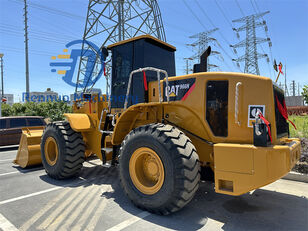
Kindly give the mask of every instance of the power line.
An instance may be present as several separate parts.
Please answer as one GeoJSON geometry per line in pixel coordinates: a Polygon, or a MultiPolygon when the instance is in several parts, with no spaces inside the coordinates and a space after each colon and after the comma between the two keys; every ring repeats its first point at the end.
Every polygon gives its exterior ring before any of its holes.
{"type": "Polygon", "coordinates": [[[239,0],[235,0],[236,3],[241,12],[243,17],[245,16],[245,15],[238,1],[239,0]]]}
{"type": "MultiPolygon", "coordinates": [[[[193,60],[198,59],[200,63],[201,62],[200,58],[202,54],[207,48],[210,42],[216,42],[218,41],[214,38],[208,36],[213,33],[219,29],[217,28],[211,30],[202,32],[194,35],[190,36],[190,38],[195,38],[199,39],[195,42],[191,44],[187,44],[193,47],[197,47],[197,51],[195,55],[192,57],[186,59],[189,60],[187,59],[193,60]]],[[[211,68],[214,67],[214,68],[218,68],[218,66],[210,63],[208,61],[207,65],[207,69],[209,72],[211,68]]],[[[212,51],[213,54],[216,54],[220,55],[220,53],[216,51],[212,51]]]]}
{"type": "MultiPolygon", "coordinates": [[[[66,41],[68,40],[61,39],[57,39],[46,37],[42,35],[34,35],[30,34],[29,37],[29,38],[37,40],[50,42],[55,43],[62,44],[62,45],[68,42],[66,41]]],[[[23,35],[21,32],[17,32],[12,30],[2,29],[0,27],[0,31],[2,31],[6,33],[7,35],[11,35],[19,38],[23,35]]]]}
{"type": "Polygon", "coordinates": [[[238,27],[240,28],[234,28],[234,30],[238,32],[242,31],[246,31],[246,39],[232,46],[234,48],[245,47],[245,55],[242,56],[236,59],[235,60],[235,61],[240,62],[245,61],[245,68],[244,72],[253,74],[260,75],[260,73],[258,65],[258,59],[265,57],[268,57],[267,54],[259,54],[257,51],[257,44],[265,42],[269,41],[268,40],[267,38],[263,39],[261,38],[257,38],[256,33],[256,28],[259,27],[264,26],[264,22],[258,22],[257,20],[262,16],[269,13],[269,11],[266,12],[252,15],[233,20],[233,22],[245,23],[243,24],[245,25],[238,27]]]}
{"type": "MultiPolygon", "coordinates": [[[[267,63],[269,70],[270,77],[273,78],[272,71],[271,71],[272,69],[269,64],[269,60],[267,60],[267,63]]],[[[256,9],[254,5],[252,0],[250,0],[250,2],[253,8],[255,13],[257,14],[259,13],[256,9]]],[[[263,53],[266,53],[263,48],[262,44],[260,44],[261,49],[263,53]]],[[[262,15],[263,23],[265,22],[265,21],[262,15]]],[[[269,38],[267,34],[266,33],[267,38],[269,38]]],[[[271,47],[269,44],[269,48],[271,47]]],[[[266,27],[267,29],[267,26],[266,27]]],[[[265,30],[266,32],[266,29],[265,30]]]]}
{"type": "MultiPolygon", "coordinates": [[[[39,4],[31,2],[31,3],[27,4],[32,8],[34,8],[45,11],[45,12],[62,16],[67,17],[71,19],[75,19],[82,20],[82,21],[86,18],[80,15],[72,14],[71,12],[59,10],[54,8],[49,7],[39,4]]],[[[23,1],[21,0],[11,0],[12,2],[19,3],[23,3],[23,1]]]]}
{"type": "MultiPolygon", "coordinates": [[[[94,38],[102,38],[100,49],[107,45],[127,39],[135,37],[139,35],[148,34],[153,36],[163,41],[166,41],[166,37],[163,23],[161,17],[160,9],[156,0],[139,1],[131,0],[104,1],[90,0],[88,6],[86,20],[83,35],[83,41],[94,38]]],[[[77,77],[77,82],[75,90],[77,92],[83,91],[84,92],[91,91],[98,78],[96,78],[101,72],[100,64],[102,60],[96,54],[91,72],[87,71],[88,58],[83,55],[91,52],[93,48],[88,43],[84,42],[82,44],[82,53],[79,60],[79,65],[77,77]]],[[[106,94],[108,95],[110,88],[109,82],[111,77],[109,70],[112,68],[106,64],[106,94]]]]}
{"type": "MultiPolygon", "coordinates": [[[[185,5],[187,8],[191,13],[203,27],[206,31],[207,29],[207,28],[199,18],[193,11],[190,7],[186,2],[185,0],[182,0],[185,5]]],[[[221,47],[219,43],[217,43],[224,53],[232,60],[231,56],[221,47]]],[[[226,66],[231,70],[230,66],[225,62],[226,66]]]]}
{"type": "MultiPolygon", "coordinates": [[[[1,50],[3,50],[12,52],[24,54],[24,49],[14,48],[10,48],[4,47],[6,48],[1,48],[1,50]]],[[[41,52],[34,50],[29,50],[29,54],[38,55],[48,56],[51,57],[49,56],[55,55],[50,53],[41,52]]]]}
{"type": "Polygon", "coordinates": [[[190,7],[186,2],[185,0],[182,0],[185,5],[187,8],[195,18],[205,30],[209,30],[207,28],[199,18],[190,7]]]}
{"type": "Polygon", "coordinates": [[[218,8],[224,17],[227,22],[230,26],[232,29],[233,25],[234,24],[232,24],[230,19],[228,19],[228,18],[221,7],[218,3],[217,0],[215,0],[215,2],[218,8]]]}
{"type": "MultiPolygon", "coordinates": [[[[201,10],[202,12],[209,21],[211,25],[215,28],[216,28],[215,24],[213,22],[207,14],[203,8],[198,2],[199,1],[195,0],[195,2],[201,10]]],[[[227,44],[230,48],[230,43],[220,31],[218,31],[218,32],[226,43],[227,43],[227,44]]],[[[217,43],[218,45],[229,58],[230,59],[232,60],[232,58],[219,43],[217,43]]],[[[241,72],[242,70],[232,62],[234,66],[238,68],[241,72]]]]}
{"type": "MultiPolygon", "coordinates": [[[[273,61],[272,48],[272,44],[269,44],[270,56],[271,61],[272,65],[274,63],[273,61]]],[[[260,11],[259,7],[257,3],[257,1],[254,1],[255,4],[257,9],[257,13],[260,13],[260,11]]],[[[269,30],[265,30],[266,36],[271,38],[271,34],[270,34],[269,30]]],[[[272,70],[273,75],[275,76],[275,72],[274,72],[273,68],[271,68],[272,70]]],[[[264,21],[265,21],[263,17],[262,15],[263,22],[264,21]]]]}

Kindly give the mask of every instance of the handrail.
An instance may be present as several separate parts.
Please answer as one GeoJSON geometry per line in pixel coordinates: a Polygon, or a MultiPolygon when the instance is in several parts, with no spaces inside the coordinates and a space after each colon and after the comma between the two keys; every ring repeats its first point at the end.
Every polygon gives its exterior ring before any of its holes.
{"type": "Polygon", "coordinates": [[[101,126],[102,122],[103,114],[108,111],[107,109],[103,109],[101,113],[100,119],[98,127],[99,132],[103,133],[103,130],[101,130],[101,126]]]}
{"type": "Polygon", "coordinates": [[[240,88],[242,85],[242,83],[241,82],[237,82],[235,90],[235,115],[234,114],[235,119],[235,123],[239,125],[239,127],[241,123],[240,122],[238,118],[239,111],[238,107],[239,109],[239,94],[240,88]]]}
{"type": "MultiPolygon", "coordinates": [[[[124,110],[128,109],[127,108],[128,101],[128,97],[130,92],[131,82],[132,78],[135,73],[146,71],[153,71],[157,72],[158,85],[159,95],[159,100],[160,104],[163,100],[163,99],[161,95],[160,78],[160,73],[163,73],[165,76],[166,80],[166,84],[167,90],[169,86],[168,81],[168,73],[164,70],[156,68],[150,67],[146,67],[144,68],[140,68],[131,72],[129,78],[129,79],[126,96],[125,99],[124,110]]],[[[167,102],[169,102],[169,94],[167,94],[167,102]]]]}

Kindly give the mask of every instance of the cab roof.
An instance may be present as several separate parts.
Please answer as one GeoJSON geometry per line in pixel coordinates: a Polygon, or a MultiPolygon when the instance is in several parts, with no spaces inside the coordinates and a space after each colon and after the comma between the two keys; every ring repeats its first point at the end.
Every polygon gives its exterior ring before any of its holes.
{"type": "Polygon", "coordinates": [[[112,44],[107,47],[109,50],[117,46],[128,43],[134,41],[144,39],[159,46],[172,51],[176,51],[176,47],[173,46],[152,36],[147,34],[148,35],[143,35],[135,37],[125,40],[112,44]]]}

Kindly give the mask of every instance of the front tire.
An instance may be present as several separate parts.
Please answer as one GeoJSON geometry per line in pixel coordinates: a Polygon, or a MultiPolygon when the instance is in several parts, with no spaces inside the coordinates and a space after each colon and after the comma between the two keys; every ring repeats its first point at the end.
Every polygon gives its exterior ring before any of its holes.
{"type": "Polygon", "coordinates": [[[120,179],[125,192],[134,204],[139,207],[158,214],[168,214],[176,211],[180,209],[190,202],[199,186],[200,176],[200,168],[198,156],[195,148],[190,139],[182,132],[178,129],[170,125],[158,124],[151,124],[136,128],[128,134],[122,143],[120,153],[120,179]]]}
{"type": "Polygon", "coordinates": [[[48,124],[45,129],[41,141],[41,152],[42,162],[46,172],[51,177],[57,179],[61,179],[70,178],[78,174],[82,167],[84,161],[85,151],[85,146],[82,137],[81,133],[76,132],[72,129],[67,121],[61,121],[48,124]]]}

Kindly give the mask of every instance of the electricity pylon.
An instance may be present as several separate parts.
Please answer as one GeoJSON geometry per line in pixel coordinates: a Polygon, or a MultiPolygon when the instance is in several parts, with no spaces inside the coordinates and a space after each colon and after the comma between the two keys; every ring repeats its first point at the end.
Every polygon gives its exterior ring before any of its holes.
{"type": "MultiPolygon", "coordinates": [[[[187,44],[187,46],[191,46],[191,47],[195,48],[196,52],[193,56],[188,59],[192,60],[198,60],[199,63],[200,61],[200,57],[204,51],[208,48],[209,44],[214,42],[218,43],[216,39],[212,37],[210,37],[208,36],[218,30],[218,28],[215,28],[208,31],[205,31],[191,36],[188,38],[193,38],[197,39],[197,41],[191,44],[187,44]]],[[[207,65],[207,70],[209,71],[214,68],[220,69],[219,68],[219,66],[212,64],[208,62],[207,65]]],[[[221,52],[215,51],[210,52],[214,55],[219,55],[222,59],[222,57],[220,53],[221,52]]]]}
{"type": "Polygon", "coordinates": [[[270,12],[268,11],[261,13],[243,17],[232,21],[233,22],[241,22],[245,24],[238,28],[233,28],[234,31],[238,32],[242,31],[246,31],[246,39],[234,45],[230,45],[231,47],[236,48],[245,47],[245,55],[244,55],[232,61],[241,62],[245,61],[245,67],[244,72],[253,74],[260,75],[258,64],[258,59],[266,57],[269,63],[269,59],[267,54],[261,54],[257,52],[257,44],[267,42],[271,45],[270,38],[260,38],[256,36],[256,28],[262,26],[266,27],[266,22],[257,20],[270,12]]]}
{"type": "MultiPolygon", "coordinates": [[[[156,0],[89,0],[87,15],[84,32],[83,40],[91,41],[102,46],[101,48],[107,45],[144,34],[148,34],[166,42],[166,38],[160,11],[158,4],[156,0]]],[[[86,71],[87,57],[81,55],[77,77],[76,92],[79,92],[80,84],[84,82],[86,71]]],[[[106,90],[107,96],[110,87],[109,83],[110,75],[110,65],[106,65],[106,90]]],[[[100,61],[97,56],[92,75],[93,80],[97,76],[100,63],[100,61]]],[[[93,49],[93,48],[86,43],[84,41],[82,45],[83,54],[87,53],[87,51],[93,49]]],[[[91,86],[87,86],[82,90],[85,92],[91,90],[94,84],[91,86]]]]}

